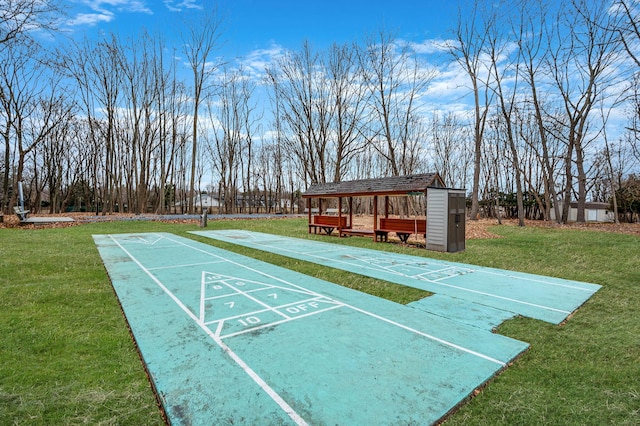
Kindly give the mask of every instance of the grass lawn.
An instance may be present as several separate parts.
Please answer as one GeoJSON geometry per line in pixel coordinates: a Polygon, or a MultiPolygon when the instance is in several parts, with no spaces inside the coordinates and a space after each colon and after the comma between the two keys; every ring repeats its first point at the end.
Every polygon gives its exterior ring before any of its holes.
{"type": "MultiPolygon", "coordinates": [[[[446,421],[448,425],[515,425],[563,424],[595,425],[640,425],[640,238],[612,233],[538,228],[494,227],[490,230],[504,238],[468,241],[465,253],[445,254],[387,244],[376,244],[365,238],[334,238],[308,235],[305,219],[209,221],[209,229],[239,228],[412,254],[590,282],[604,286],[564,325],[558,326],[523,318],[507,321],[498,332],[531,343],[531,349],[446,421]]],[[[146,425],[163,424],[163,420],[114,293],[92,239],[91,234],[159,231],[197,238],[185,232],[199,228],[193,225],[147,222],[110,222],[55,229],[0,229],[0,424],[48,425],[55,424],[125,424],[146,425]]],[[[201,241],[405,304],[425,296],[424,292],[307,263],[207,239],[201,241]]]]}

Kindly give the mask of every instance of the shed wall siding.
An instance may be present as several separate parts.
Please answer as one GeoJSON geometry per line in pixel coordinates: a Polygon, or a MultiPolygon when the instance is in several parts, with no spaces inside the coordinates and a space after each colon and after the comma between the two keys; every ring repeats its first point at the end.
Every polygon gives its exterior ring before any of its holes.
{"type": "Polygon", "coordinates": [[[432,250],[447,251],[446,240],[448,204],[448,190],[441,190],[429,189],[427,193],[427,248],[432,250]]]}

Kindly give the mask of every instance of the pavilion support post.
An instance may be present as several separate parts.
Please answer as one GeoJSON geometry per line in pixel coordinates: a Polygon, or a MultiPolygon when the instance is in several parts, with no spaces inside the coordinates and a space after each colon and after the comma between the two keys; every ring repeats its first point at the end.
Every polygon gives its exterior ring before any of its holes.
{"type": "Polygon", "coordinates": [[[348,226],[349,228],[353,228],[353,197],[349,197],[349,203],[348,201],[349,209],[349,221],[348,226]]]}
{"type": "MultiPolygon", "coordinates": [[[[338,224],[340,225],[342,222],[342,197],[338,197],[338,217],[339,219],[338,224]]],[[[342,232],[342,228],[339,225],[338,227],[338,236],[341,237],[342,237],[341,230],[342,232]]]]}
{"type": "MultiPolygon", "coordinates": [[[[308,218],[308,224],[311,225],[312,223],[312,207],[311,198],[307,198],[307,202],[308,218]]],[[[309,226],[308,229],[308,233],[311,233],[311,226],[309,226]]]]}
{"type": "Polygon", "coordinates": [[[377,218],[378,212],[378,196],[374,194],[373,201],[373,227],[374,231],[378,229],[378,222],[377,218]]]}
{"type": "Polygon", "coordinates": [[[385,196],[384,199],[384,212],[385,218],[388,218],[389,214],[389,196],[385,196]]]}

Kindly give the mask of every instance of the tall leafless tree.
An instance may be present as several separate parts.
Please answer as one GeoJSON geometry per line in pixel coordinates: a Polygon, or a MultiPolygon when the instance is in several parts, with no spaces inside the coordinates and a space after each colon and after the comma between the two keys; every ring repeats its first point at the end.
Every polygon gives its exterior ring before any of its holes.
{"type": "MultiPolygon", "coordinates": [[[[0,84],[3,88],[2,105],[4,116],[9,117],[6,122],[10,124],[4,135],[7,150],[13,148],[16,158],[14,181],[16,185],[23,180],[27,157],[59,126],[64,125],[71,116],[71,110],[68,103],[64,102],[59,78],[49,73],[48,69],[44,67],[42,58],[37,58],[34,52],[24,45],[16,45],[8,47],[11,60],[0,69],[0,84]]],[[[18,193],[16,186],[9,201],[9,208],[15,205],[18,193]]]]}
{"type": "Polygon", "coordinates": [[[483,59],[487,41],[486,27],[483,23],[484,17],[480,9],[482,2],[474,0],[472,5],[467,9],[471,12],[463,15],[460,11],[455,31],[454,40],[448,44],[449,53],[468,75],[474,100],[473,105],[474,155],[474,164],[472,190],[471,194],[472,202],[470,213],[470,217],[473,221],[478,218],[479,204],[480,176],[483,140],[489,107],[492,101],[488,84],[489,74],[488,66],[483,59]]]}
{"type": "Polygon", "coordinates": [[[352,159],[362,151],[364,144],[363,132],[364,116],[367,101],[362,72],[357,60],[358,50],[357,45],[343,45],[333,44],[329,50],[326,62],[326,70],[330,86],[330,96],[335,106],[333,130],[335,140],[334,155],[335,163],[333,181],[338,182],[342,180],[352,159]]]}
{"type": "Polygon", "coordinates": [[[0,45],[8,43],[28,34],[29,32],[39,30],[54,30],[61,11],[59,2],[54,0],[0,0],[0,45]]]}
{"type": "MultiPolygon", "coordinates": [[[[520,166],[520,161],[517,143],[517,110],[516,105],[520,79],[520,59],[519,48],[516,43],[510,43],[510,37],[509,28],[505,26],[500,26],[498,22],[503,21],[496,13],[487,23],[485,30],[487,34],[487,53],[490,63],[489,69],[492,76],[490,83],[491,90],[494,92],[501,122],[505,129],[501,133],[505,139],[510,152],[512,169],[511,173],[515,178],[518,221],[519,226],[525,226],[525,215],[523,197],[522,172],[520,166]]],[[[516,26],[515,40],[523,39],[522,26],[516,26]]]]}
{"type": "MultiPolygon", "coordinates": [[[[595,132],[589,128],[594,109],[600,98],[606,95],[606,89],[612,85],[615,79],[613,66],[619,56],[617,37],[606,28],[611,28],[610,21],[617,18],[608,13],[609,2],[603,0],[572,0],[566,9],[562,10],[558,18],[559,24],[556,28],[554,43],[551,47],[547,65],[564,110],[563,125],[563,134],[567,147],[565,161],[565,173],[567,180],[563,198],[562,222],[567,222],[573,187],[573,168],[575,164],[577,185],[577,222],[585,222],[585,207],[587,196],[587,176],[585,162],[586,150],[590,132],[595,132]]],[[[601,129],[595,129],[596,133],[601,129]]]]}
{"type": "Polygon", "coordinates": [[[437,170],[447,185],[458,188],[463,188],[468,181],[473,162],[472,135],[469,128],[452,112],[447,113],[444,117],[440,117],[440,113],[433,113],[431,131],[432,149],[434,154],[433,169],[437,170]]]}
{"type": "Polygon", "coordinates": [[[251,180],[248,174],[253,172],[250,160],[252,156],[251,149],[252,136],[253,108],[251,101],[253,86],[247,79],[242,70],[231,70],[225,69],[220,80],[220,89],[215,100],[216,107],[212,98],[208,108],[209,114],[209,125],[212,130],[211,141],[207,146],[212,158],[212,162],[215,170],[219,176],[220,188],[220,195],[224,200],[224,212],[234,214],[239,191],[244,182],[245,195],[249,196],[251,180]]]}
{"type": "Polygon", "coordinates": [[[198,158],[198,121],[201,102],[208,94],[209,87],[207,85],[211,77],[221,64],[219,59],[213,57],[213,53],[219,46],[222,33],[222,21],[215,8],[208,6],[203,10],[199,10],[196,18],[187,23],[187,29],[183,37],[183,50],[192,72],[193,80],[193,102],[191,162],[188,209],[190,213],[194,212],[196,165],[198,158]]]}
{"type": "Polygon", "coordinates": [[[524,3],[520,12],[520,28],[515,29],[519,32],[527,35],[518,40],[521,57],[520,65],[522,70],[523,82],[527,83],[529,95],[528,99],[537,130],[526,131],[522,128],[520,132],[522,139],[538,153],[537,157],[541,165],[541,172],[544,185],[545,208],[545,219],[550,216],[548,210],[553,207],[556,221],[561,222],[561,215],[559,205],[559,199],[556,188],[556,177],[554,163],[555,157],[552,153],[552,144],[555,139],[553,129],[549,127],[547,117],[550,93],[541,88],[542,82],[548,74],[544,68],[549,52],[548,10],[542,1],[524,3]]]}
{"type": "Polygon", "coordinates": [[[331,128],[334,111],[330,96],[330,89],[320,53],[316,52],[308,42],[304,42],[300,52],[289,52],[277,61],[276,65],[267,70],[267,77],[274,94],[273,99],[279,102],[277,109],[282,130],[282,141],[285,147],[297,157],[303,174],[303,179],[310,183],[326,182],[331,174],[329,167],[331,128]]]}
{"type": "Polygon", "coordinates": [[[434,71],[418,61],[412,53],[408,44],[396,39],[395,35],[381,31],[368,37],[362,50],[361,61],[364,79],[370,94],[368,98],[368,109],[371,116],[370,125],[374,132],[367,137],[386,163],[386,173],[393,176],[415,173],[421,161],[420,152],[426,139],[426,124],[424,120],[421,99],[435,75],[434,71]]]}

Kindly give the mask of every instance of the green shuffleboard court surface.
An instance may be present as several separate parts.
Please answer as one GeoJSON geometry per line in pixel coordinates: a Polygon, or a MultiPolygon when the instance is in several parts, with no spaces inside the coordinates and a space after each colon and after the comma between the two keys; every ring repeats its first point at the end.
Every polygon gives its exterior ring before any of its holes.
{"type": "Polygon", "coordinates": [[[390,425],[431,424],[439,420],[529,347],[525,343],[434,314],[398,304],[188,239],[165,233],[94,235],[94,241],[101,255],[150,377],[171,424],[254,425],[310,424],[327,425],[384,424],[390,425]]]}
{"type": "MultiPolygon", "coordinates": [[[[445,261],[329,243],[241,230],[220,230],[216,231],[192,231],[194,234],[274,253],[424,290],[472,304],[494,309],[485,311],[482,315],[489,315],[495,318],[486,320],[487,324],[497,325],[509,317],[519,315],[559,324],[593,295],[601,286],[594,284],[445,261]]],[[[425,298],[412,306],[451,318],[459,305],[453,306],[449,303],[440,303],[437,299],[425,298]]]]}

